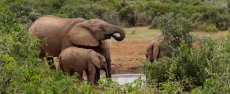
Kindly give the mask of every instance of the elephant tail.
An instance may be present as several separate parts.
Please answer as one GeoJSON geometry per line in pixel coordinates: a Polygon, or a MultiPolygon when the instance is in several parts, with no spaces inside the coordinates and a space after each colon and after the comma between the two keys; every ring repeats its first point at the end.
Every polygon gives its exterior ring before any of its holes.
{"type": "Polygon", "coordinates": [[[59,58],[59,62],[56,69],[57,71],[62,70],[64,69],[61,61],[63,61],[61,59],[61,55],[59,58]]]}

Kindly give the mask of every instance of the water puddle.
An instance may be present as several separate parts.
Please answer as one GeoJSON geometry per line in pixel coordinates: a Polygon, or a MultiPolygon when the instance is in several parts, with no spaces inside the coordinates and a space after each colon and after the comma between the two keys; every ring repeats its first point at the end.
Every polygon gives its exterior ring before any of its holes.
{"type": "MultiPolygon", "coordinates": [[[[135,80],[140,77],[143,82],[146,81],[146,76],[143,74],[112,74],[112,80],[117,82],[121,85],[123,85],[127,83],[131,83],[135,80]]],[[[84,74],[83,78],[85,82],[87,82],[87,78],[84,74]]],[[[105,76],[103,75],[101,75],[101,78],[105,78],[105,76]]]]}
{"type": "Polygon", "coordinates": [[[112,76],[112,80],[116,81],[117,82],[121,85],[123,85],[127,83],[131,83],[135,80],[140,77],[142,81],[146,81],[146,76],[143,74],[113,74],[112,76]]]}

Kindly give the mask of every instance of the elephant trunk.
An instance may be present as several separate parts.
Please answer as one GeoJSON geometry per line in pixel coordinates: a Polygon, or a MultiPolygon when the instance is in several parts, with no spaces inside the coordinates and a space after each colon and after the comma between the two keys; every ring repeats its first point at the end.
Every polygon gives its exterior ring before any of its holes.
{"type": "Polygon", "coordinates": [[[108,64],[106,63],[105,62],[104,70],[106,74],[106,78],[110,78],[110,74],[109,76],[110,72],[109,74],[108,64]]]}
{"type": "Polygon", "coordinates": [[[110,78],[108,69],[105,69],[106,77],[106,78],[110,78]]]}
{"type": "Polygon", "coordinates": [[[112,31],[111,34],[111,35],[115,40],[119,41],[122,41],[125,37],[125,31],[119,27],[114,25],[113,26],[113,27],[109,29],[112,31]],[[115,33],[119,33],[120,36],[119,37],[115,35],[115,33]],[[111,29],[112,29],[112,30],[111,30],[111,29]]]}

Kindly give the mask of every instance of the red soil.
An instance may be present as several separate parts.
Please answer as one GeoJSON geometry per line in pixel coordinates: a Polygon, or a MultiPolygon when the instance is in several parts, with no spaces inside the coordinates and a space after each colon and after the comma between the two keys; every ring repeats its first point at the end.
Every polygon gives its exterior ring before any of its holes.
{"type": "Polygon", "coordinates": [[[136,73],[136,65],[142,63],[141,60],[145,59],[145,50],[147,46],[150,41],[139,41],[133,40],[128,41],[125,40],[120,42],[112,41],[111,48],[112,65],[111,63],[112,71],[112,73],[136,73]]]}

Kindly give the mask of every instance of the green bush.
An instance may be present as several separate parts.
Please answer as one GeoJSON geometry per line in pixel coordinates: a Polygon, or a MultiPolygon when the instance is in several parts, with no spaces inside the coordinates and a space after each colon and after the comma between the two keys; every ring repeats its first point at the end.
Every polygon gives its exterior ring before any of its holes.
{"type": "Polygon", "coordinates": [[[207,32],[217,32],[218,30],[216,26],[217,25],[211,24],[207,26],[205,30],[207,32]]]}
{"type": "Polygon", "coordinates": [[[155,87],[151,87],[146,85],[143,85],[143,80],[142,82],[141,78],[138,78],[134,80],[135,81],[131,83],[127,83],[123,85],[119,85],[117,82],[109,81],[104,79],[100,79],[99,82],[99,86],[103,88],[106,91],[103,93],[108,94],[141,94],[139,93],[143,94],[141,93],[146,94],[153,94],[158,93],[158,91],[155,87]]]}
{"type": "MultiPolygon", "coordinates": [[[[202,40],[202,47],[199,49],[193,49],[191,44],[193,37],[189,33],[192,29],[192,24],[187,20],[179,15],[179,16],[173,13],[166,16],[158,17],[155,21],[158,27],[162,28],[162,32],[164,37],[162,47],[163,58],[158,61],[153,63],[145,62],[144,67],[144,72],[148,79],[147,80],[148,84],[157,86],[161,93],[175,93],[188,92],[192,91],[194,92],[201,91],[205,93],[224,93],[228,91],[227,85],[218,80],[223,78],[219,75],[229,73],[225,69],[229,67],[230,62],[227,58],[229,55],[229,49],[228,45],[229,38],[225,39],[225,38],[216,39],[212,38],[206,38],[202,40]],[[205,91],[211,88],[215,89],[213,90],[221,89],[221,92],[211,91],[205,91]],[[223,88],[219,87],[219,85],[223,85],[223,88]]],[[[224,75],[223,80],[227,81],[228,75],[224,75]]]]}
{"type": "Polygon", "coordinates": [[[179,15],[174,15],[176,14],[172,13],[165,16],[160,17],[157,19],[161,19],[156,21],[158,25],[162,30],[162,33],[164,37],[163,39],[162,50],[162,54],[163,56],[167,56],[171,57],[172,56],[176,56],[178,53],[179,47],[181,42],[187,43],[190,48],[191,46],[192,37],[188,33],[192,31],[192,24],[187,20],[179,15]]]}
{"type": "Polygon", "coordinates": [[[199,92],[204,93],[224,93],[229,92],[228,82],[229,82],[229,61],[229,45],[229,36],[227,39],[225,38],[216,39],[212,38],[207,38],[202,41],[202,46],[199,50],[193,49],[190,47],[185,43],[184,42],[180,43],[179,50],[179,54],[176,56],[170,57],[166,57],[162,58],[158,61],[153,63],[147,62],[145,62],[144,69],[144,71],[148,79],[148,84],[155,85],[157,85],[159,89],[163,89],[164,90],[160,92],[166,92],[170,93],[175,92],[191,92],[195,93],[195,94],[199,92]]]}
{"type": "Polygon", "coordinates": [[[76,3],[76,0],[70,0],[66,1],[60,9],[60,11],[59,11],[62,16],[74,18],[75,17],[81,17],[86,19],[93,18],[94,18],[93,11],[91,10],[93,10],[90,6],[86,1],[77,1],[76,3]],[[83,4],[85,5],[82,5],[83,4]]]}
{"type": "Polygon", "coordinates": [[[15,15],[12,14],[8,5],[4,5],[5,1],[0,1],[0,5],[5,7],[0,7],[1,12],[0,13],[1,18],[0,21],[0,76],[0,93],[42,93],[90,93],[94,92],[91,86],[85,87],[85,85],[77,80],[76,81],[76,77],[68,77],[62,73],[58,73],[53,71],[49,69],[49,67],[44,64],[43,61],[38,58],[39,51],[38,46],[39,48],[39,40],[30,36],[26,29],[26,25],[21,24],[17,22],[15,15]],[[83,88],[77,88],[81,86],[83,88]]]}
{"type": "MultiPolygon", "coordinates": [[[[208,39],[208,40],[203,41],[203,47],[199,50],[193,50],[184,43],[181,43],[179,49],[179,54],[175,57],[168,58],[170,57],[161,58],[159,61],[152,64],[150,62],[146,62],[144,66],[145,66],[145,73],[148,78],[148,83],[151,84],[156,84],[160,86],[161,86],[165,83],[169,83],[170,85],[174,85],[170,83],[173,82],[179,83],[179,85],[183,91],[189,91],[193,89],[194,88],[205,85],[207,79],[219,77],[221,77],[220,74],[225,73],[226,73],[225,69],[229,67],[229,59],[225,58],[226,57],[230,55],[225,50],[224,43],[219,43],[220,40],[217,41],[208,39]]],[[[223,76],[226,77],[230,77],[227,75],[223,76]]],[[[219,82],[219,80],[215,79],[215,80],[219,82]]],[[[223,88],[226,89],[228,88],[223,88]]]]}
{"type": "Polygon", "coordinates": [[[119,11],[119,16],[122,21],[124,21],[124,24],[127,26],[142,26],[147,25],[151,23],[151,17],[146,10],[148,8],[145,6],[148,6],[148,2],[142,3],[144,2],[138,1],[124,1],[122,2],[121,3],[121,8],[119,8],[118,13],[119,11]]]}
{"type": "Polygon", "coordinates": [[[82,17],[87,19],[96,18],[102,19],[111,23],[116,24],[122,24],[126,26],[141,26],[155,24],[153,20],[160,16],[164,16],[168,14],[168,13],[172,13],[180,15],[184,18],[189,20],[193,24],[195,24],[196,28],[200,25],[204,23],[211,24],[216,24],[217,28],[222,31],[227,29],[230,24],[229,15],[229,10],[226,8],[218,5],[203,1],[199,0],[189,0],[185,1],[177,0],[154,0],[156,1],[150,0],[139,1],[137,0],[132,1],[116,0],[110,0],[108,1],[102,0],[49,0],[51,1],[43,0],[37,1],[37,0],[13,0],[9,1],[3,1],[10,6],[10,11],[14,12],[14,14],[19,22],[29,24],[39,17],[45,15],[55,15],[63,17],[82,17]]]}

